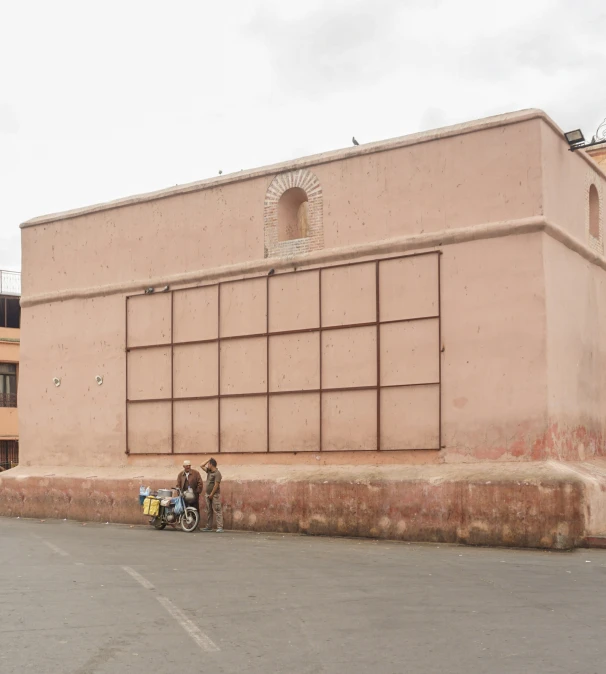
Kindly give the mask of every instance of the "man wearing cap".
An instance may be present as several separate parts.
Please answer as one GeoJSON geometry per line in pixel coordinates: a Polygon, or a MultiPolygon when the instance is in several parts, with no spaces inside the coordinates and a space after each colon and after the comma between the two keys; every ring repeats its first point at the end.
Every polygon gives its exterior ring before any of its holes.
{"type": "Polygon", "coordinates": [[[190,505],[194,507],[199,511],[199,497],[203,490],[203,481],[200,473],[191,467],[191,461],[187,460],[183,460],[183,469],[179,474],[177,478],[177,485],[184,493],[190,486],[195,496],[195,502],[187,505],[190,505]]]}

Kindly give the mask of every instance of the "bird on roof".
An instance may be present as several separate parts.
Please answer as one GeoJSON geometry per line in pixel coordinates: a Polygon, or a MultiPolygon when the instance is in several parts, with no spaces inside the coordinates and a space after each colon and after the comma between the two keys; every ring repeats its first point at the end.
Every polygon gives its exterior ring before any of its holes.
{"type": "Polygon", "coordinates": [[[268,275],[269,276],[271,276],[275,274],[275,268],[274,270],[273,268],[269,270],[268,275]]]}
{"type": "Polygon", "coordinates": [[[221,175],[222,174],[222,170],[219,170],[218,174],[221,175]]]}
{"type": "Polygon", "coordinates": [[[352,136],[352,142],[354,146],[358,146],[359,144],[359,143],[354,136],[353,138],[352,136]]]}
{"type": "Polygon", "coordinates": [[[156,290],[152,287],[149,287],[145,289],[145,294],[153,294],[155,291],[156,290]]]}

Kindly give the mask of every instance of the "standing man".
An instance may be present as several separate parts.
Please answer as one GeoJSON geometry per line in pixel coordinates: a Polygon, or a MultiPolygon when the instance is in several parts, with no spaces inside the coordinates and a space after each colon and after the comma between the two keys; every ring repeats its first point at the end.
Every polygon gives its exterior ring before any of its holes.
{"type": "Polygon", "coordinates": [[[203,482],[201,474],[196,470],[191,468],[191,461],[187,460],[183,460],[183,469],[179,474],[177,478],[177,485],[184,493],[190,486],[195,496],[195,502],[186,504],[194,507],[200,512],[199,499],[203,489],[203,482]]]}
{"type": "Polygon", "coordinates": [[[223,533],[223,520],[220,487],[222,476],[217,467],[216,459],[212,458],[199,467],[207,473],[206,490],[207,526],[201,531],[212,531],[213,523],[213,513],[216,519],[217,533],[223,533]]]}

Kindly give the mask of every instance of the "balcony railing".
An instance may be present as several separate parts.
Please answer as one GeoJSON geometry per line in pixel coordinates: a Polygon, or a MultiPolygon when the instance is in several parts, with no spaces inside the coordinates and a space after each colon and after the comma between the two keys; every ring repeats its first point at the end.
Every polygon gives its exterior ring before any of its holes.
{"type": "Polygon", "coordinates": [[[17,408],[17,393],[0,393],[0,408],[17,408]]]}
{"type": "Polygon", "coordinates": [[[5,271],[1,270],[0,273],[0,295],[8,295],[21,296],[21,276],[20,272],[5,271]]]}

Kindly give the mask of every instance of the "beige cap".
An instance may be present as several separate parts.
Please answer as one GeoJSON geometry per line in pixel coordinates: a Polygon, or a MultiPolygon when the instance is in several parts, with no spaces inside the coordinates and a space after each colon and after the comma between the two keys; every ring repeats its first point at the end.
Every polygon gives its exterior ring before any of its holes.
{"type": "Polygon", "coordinates": [[[191,466],[191,461],[189,460],[184,460],[183,462],[183,466],[191,466]]]}

